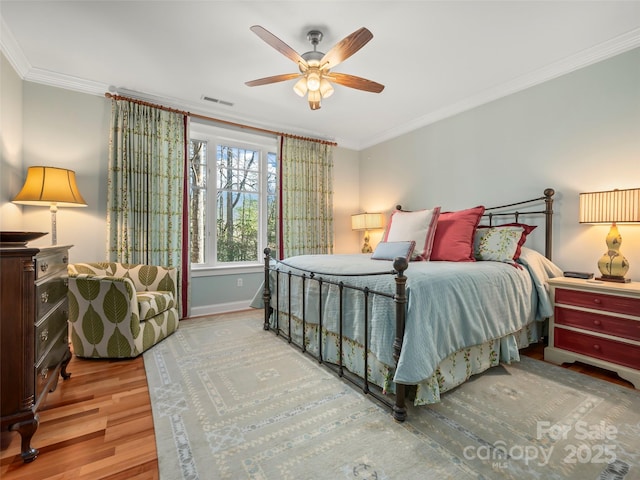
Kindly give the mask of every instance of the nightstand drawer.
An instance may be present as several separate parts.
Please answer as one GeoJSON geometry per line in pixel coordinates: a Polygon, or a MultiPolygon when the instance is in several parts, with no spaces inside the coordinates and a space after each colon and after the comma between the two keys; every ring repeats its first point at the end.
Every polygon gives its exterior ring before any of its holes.
{"type": "Polygon", "coordinates": [[[636,316],[640,316],[640,299],[598,293],[586,291],[577,291],[560,288],[556,288],[555,293],[555,305],[560,304],[571,305],[617,313],[619,313],[636,316]]]}
{"type": "Polygon", "coordinates": [[[633,320],[598,314],[596,313],[570,309],[556,306],[554,311],[555,323],[607,334],[614,336],[640,341],[640,320],[633,320]]]}
{"type": "Polygon", "coordinates": [[[571,351],[595,358],[636,369],[640,369],[640,347],[612,340],[560,328],[554,328],[554,346],[562,349],[571,351]]]}

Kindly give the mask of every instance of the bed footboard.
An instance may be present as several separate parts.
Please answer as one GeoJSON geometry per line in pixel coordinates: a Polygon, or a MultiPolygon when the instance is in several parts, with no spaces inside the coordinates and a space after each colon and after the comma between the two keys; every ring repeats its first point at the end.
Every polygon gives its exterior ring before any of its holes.
{"type": "Polygon", "coordinates": [[[310,354],[320,363],[328,367],[340,377],[360,387],[364,393],[372,396],[392,410],[393,418],[402,423],[407,417],[405,398],[405,385],[395,383],[395,396],[393,404],[385,394],[370,389],[368,342],[369,319],[368,308],[364,308],[364,346],[363,350],[364,376],[358,377],[351,372],[347,372],[343,362],[343,323],[342,297],[344,290],[361,291],[366,305],[370,297],[377,295],[387,298],[395,303],[395,338],[392,346],[393,350],[394,368],[399,360],[402,348],[405,326],[407,297],[406,296],[406,279],[405,272],[409,265],[406,258],[398,257],[393,263],[393,271],[363,274],[360,275],[394,275],[395,283],[395,294],[390,294],[353,286],[342,282],[335,282],[324,279],[314,272],[300,274],[289,272],[282,272],[271,257],[271,250],[267,247],[264,251],[264,284],[262,296],[264,307],[264,330],[271,330],[277,335],[282,335],[290,343],[294,343],[291,334],[291,289],[287,290],[284,302],[288,318],[288,334],[284,334],[279,325],[279,308],[274,310],[272,303],[274,293],[276,305],[280,305],[280,275],[286,276],[286,281],[290,287],[292,277],[296,276],[301,278],[303,289],[306,283],[316,282],[321,292],[323,284],[336,285],[340,292],[339,332],[337,332],[339,349],[337,364],[324,361],[322,353],[323,347],[322,302],[318,302],[319,308],[318,317],[319,321],[317,334],[318,348],[317,356],[310,352],[306,343],[306,310],[303,297],[302,318],[302,342],[298,346],[303,353],[310,354]],[[274,287],[272,287],[273,276],[275,276],[274,287]]]}

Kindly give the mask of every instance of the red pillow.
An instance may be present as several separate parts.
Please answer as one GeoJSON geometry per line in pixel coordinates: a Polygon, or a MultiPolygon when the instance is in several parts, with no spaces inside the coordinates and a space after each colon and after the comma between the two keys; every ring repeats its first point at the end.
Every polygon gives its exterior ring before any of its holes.
{"type": "Polygon", "coordinates": [[[441,213],[438,219],[430,260],[435,261],[451,261],[456,262],[475,261],[474,252],[474,236],[476,229],[485,210],[485,206],[478,206],[473,208],[454,212],[447,212],[441,213]]]}

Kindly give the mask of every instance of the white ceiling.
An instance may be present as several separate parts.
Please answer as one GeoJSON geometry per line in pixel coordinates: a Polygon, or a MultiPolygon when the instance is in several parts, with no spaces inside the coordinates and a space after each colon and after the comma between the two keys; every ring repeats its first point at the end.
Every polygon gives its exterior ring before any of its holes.
{"type": "Polygon", "coordinates": [[[290,133],[336,140],[342,146],[359,150],[427,124],[633,48],[640,46],[640,1],[374,1],[196,1],[0,0],[0,47],[23,79],[100,95],[112,91],[219,118],[290,133]],[[319,50],[325,52],[342,39],[364,25],[375,37],[353,56],[336,67],[334,71],[356,75],[381,83],[387,87],[378,95],[337,85],[333,96],[323,101],[321,110],[311,112],[306,101],[292,91],[294,80],[265,86],[247,87],[244,81],[297,71],[297,66],[250,31],[250,25],[261,25],[300,53],[312,49],[305,36],[310,29],[319,29],[325,34],[319,50]],[[232,103],[231,107],[202,100],[203,95],[232,103]]]}

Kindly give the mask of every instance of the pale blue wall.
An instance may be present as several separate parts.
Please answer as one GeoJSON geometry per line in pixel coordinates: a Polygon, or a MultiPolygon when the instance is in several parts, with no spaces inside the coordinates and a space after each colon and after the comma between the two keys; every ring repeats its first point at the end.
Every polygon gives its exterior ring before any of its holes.
{"type": "Polygon", "coordinates": [[[21,207],[10,203],[23,184],[22,160],[23,154],[23,117],[22,113],[23,83],[11,66],[4,54],[0,53],[0,172],[0,197],[2,203],[0,209],[0,228],[4,231],[18,231],[22,229],[21,207]]]}
{"type": "MultiPolygon", "coordinates": [[[[462,209],[481,204],[489,206],[540,196],[546,186],[556,189],[554,229],[554,258],[561,267],[568,270],[597,271],[596,262],[606,249],[604,241],[609,227],[580,225],[578,221],[578,194],[582,192],[640,187],[640,49],[636,49],[607,60],[462,113],[362,151],[360,159],[360,201],[364,209],[391,209],[398,203],[413,209],[441,205],[444,210],[462,209]]],[[[640,226],[619,226],[623,237],[622,251],[630,262],[629,278],[640,281],[640,226]]]]}
{"type": "Polygon", "coordinates": [[[236,274],[232,273],[193,278],[191,291],[192,307],[191,316],[197,316],[248,308],[250,301],[261,287],[264,275],[261,271],[256,273],[250,273],[236,274]],[[238,287],[238,280],[242,281],[242,285],[238,287]]]}
{"type": "MultiPolygon", "coordinates": [[[[57,236],[59,245],[73,245],[70,254],[72,262],[104,261],[106,257],[106,210],[110,101],[105,98],[30,82],[24,82],[23,117],[24,121],[23,162],[25,173],[28,166],[39,165],[53,166],[75,170],[78,187],[87,204],[85,208],[59,208],[57,214],[57,236]]],[[[24,230],[51,231],[49,208],[44,207],[23,206],[23,226],[24,230]]],[[[51,245],[51,236],[47,235],[36,241],[32,245],[51,245]]]]}
{"type": "MultiPolygon", "coordinates": [[[[106,185],[107,171],[109,103],[105,98],[29,82],[22,81],[2,54],[2,95],[0,99],[2,112],[2,206],[2,229],[51,232],[50,210],[46,207],[18,206],[11,203],[12,198],[18,193],[24,181],[27,167],[37,165],[55,166],[75,170],[79,189],[89,206],[85,208],[59,208],[57,215],[58,245],[69,244],[74,245],[70,253],[72,261],[101,261],[105,260],[106,216],[106,185]]],[[[29,244],[35,246],[51,245],[50,234],[29,244]]]]}

